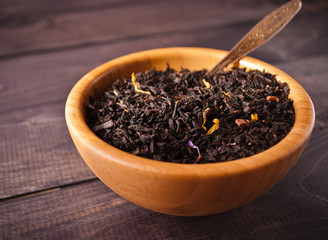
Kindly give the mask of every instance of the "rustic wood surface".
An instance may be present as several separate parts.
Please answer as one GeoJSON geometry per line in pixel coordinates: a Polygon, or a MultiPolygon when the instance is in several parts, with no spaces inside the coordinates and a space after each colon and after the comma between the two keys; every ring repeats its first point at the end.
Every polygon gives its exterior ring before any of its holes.
{"type": "Polygon", "coordinates": [[[175,46],[191,46],[217,48],[228,50],[262,17],[286,1],[281,0],[247,1],[238,0],[226,1],[203,0],[195,1],[179,0],[154,1],[110,0],[82,1],[0,0],[0,185],[0,239],[305,239],[328,239],[328,148],[328,33],[327,29],[328,13],[328,4],[327,0],[303,1],[303,9],[286,28],[273,39],[250,55],[275,65],[295,78],[309,93],[316,109],[316,121],[314,133],[305,151],[295,166],[281,182],[261,197],[241,208],[222,214],[205,217],[175,217],[152,212],[128,202],[114,193],[95,177],[79,156],[69,136],[64,119],[64,106],[67,95],[78,79],[97,65],[125,54],[152,48],[175,46]]]}

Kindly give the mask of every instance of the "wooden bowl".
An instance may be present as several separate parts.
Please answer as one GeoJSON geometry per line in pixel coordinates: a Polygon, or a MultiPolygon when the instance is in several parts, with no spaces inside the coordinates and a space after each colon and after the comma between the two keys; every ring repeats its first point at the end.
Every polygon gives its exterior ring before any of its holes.
{"type": "Polygon", "coordinates": [[[191,216],[208,215],[223,212],[243,205],[256,198],[274,186],[293,166],[303,151],[311,135],[314,123],[314,110],[312,102],[305,90],[291,77],[279,69],[259,60],[249,57],[244,57],[239,63],[239,67],[263,70],[277,75],[279,81],[288,83],[290,88],[290,96],[294,101],[294,105],[296,117],[295,123],[289,134],[282,141],[265,151],[250,157],[228,162],[205,164],[182,164],[162,162],[139,157],[125,152],[111,146],[96,136],[88,127],[85,120],[85,108],[90,96],[94,95],[95,88],[101,91],[110,86],[115,80],[130,76],[132,72],[144,72],[155,66],[159,69],[165,70],[168,62],[171,67],[179,70],[182,66],[191,70],[209,69],[228,53],[225,51],[200,48],[167,48],[140,52],[121,57],[106,63],[96,68],[87,74],[74,86],[67,99],[65,113],[68,128],[75,145],[83,159],[95,174],[109,187],[114,191],[131,202],[151,210],[172,215],[191,216]]]}

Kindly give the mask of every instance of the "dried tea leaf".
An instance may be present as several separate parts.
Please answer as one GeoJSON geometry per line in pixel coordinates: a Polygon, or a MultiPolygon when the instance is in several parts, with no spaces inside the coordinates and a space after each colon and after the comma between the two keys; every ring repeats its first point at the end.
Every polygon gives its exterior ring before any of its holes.
{"type": "Polygon", "coordinates": [[[208,163],[228,161],[249,156],[261,152],[277,143],[288,134],[295,121],[295,115],[292,100],[288,98],[289,89],[287,84],[278,82],[273,74],[256,70],[234,69],[214,75],[208,75],[205,70],[191,72],[185,68],[178,72],[168,66],[165,71],[149,70],[144,73],[132,74],[130,79],[121,79],[113,83],[112,87],[95,99],[91,98],[86,107],[87,122],[90,128],[99,137],[111,145],[127,152],[155,160],[179,163],[208,163]]]}

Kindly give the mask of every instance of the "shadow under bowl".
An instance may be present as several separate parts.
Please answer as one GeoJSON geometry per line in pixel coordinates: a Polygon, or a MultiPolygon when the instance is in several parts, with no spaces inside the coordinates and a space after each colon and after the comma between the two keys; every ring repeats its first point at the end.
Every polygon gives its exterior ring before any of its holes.
{"type": "Polygon", "coordinates": [[[290,98],[294,100],[295,116],[295,123],[289,134],[282,140],[271,148],[250,157],[227,162],[204,164],[182,164],[162,162],[144,158],[127,153],[111,146],[96,136],[87,126],[85,118],[85,108],[90,96],[94,96],[94,89],[102,91],[111,86],[115,80],[130,77],[132,72],[144,72],[155,67],[159,70],[165,70],[168,62],[171,68],[179,69],[183,67],[192,70],[210,69],[228,53],[226,51],[201,48],[164,48],[139,52],[118,58],[101,65],[85,75],[72,89],[66,102],[65,115],[68,128],[75,145],[83,159],[94,173],[111,189],[126,199],[145,208],[167,214],[185,216],[195,216],[215,214],[236,208],[245,204],[261,195],[272,187],[292,168],[304,149],[312,133],[314,122],[314,110],[312,102],[305,90],[291,77],[277,68],[259,60],[249,57],[244,57],[239,61],[238,66],[253,69],[264,70],[276,75],[278,81],[288,83],[290,90],[290,98]]]}

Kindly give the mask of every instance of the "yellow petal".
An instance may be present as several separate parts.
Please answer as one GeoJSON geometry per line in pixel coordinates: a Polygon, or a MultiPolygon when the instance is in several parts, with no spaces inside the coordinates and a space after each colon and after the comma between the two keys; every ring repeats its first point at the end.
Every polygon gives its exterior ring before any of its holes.
{"type": "Polygon", "coordinates": [[[135,80],[135,76],[134,72],[131,74],[131,78],[133,86],[135,86],[136,85],[135,80]]]}
{"type": "Polygon", "coordinates": [[[136,91],[142,93],[150,95],[152,94],[148,91],[144,91],[139,89],[136,89],[136,91]]]}
{"type": "Polygon", "coordinates": [[[231,98],[229,91],[227,92],[222,91],[222,93],[230,98],[231,98]]]}
{"type": "Polygon", "coordinates": [[[211,86],[209,82],[208,82],[204,79],[202,79],[203,82],[206,88],[209,89],[211,86]]]}
{"type": "Polygon", "coordinates": [[[135,75],[133,72],[131,75],[131,80],[133,85],[136,92],[138,92],[151,95],[152,94],[148,91],[145,91],[138,89],[137,84],[138,83],[134,80],[136,80],[135,75]]]}
{"type": "Polygon", "coordinates": [[[207,130],[205,126],[204,126],[206,122],[206,116],[207,112],[211,109],[209,108],[208,108],[204,110],[203,113],[203,121],[202,128],[206,131],[207,130]]]}
{"type": "Polygon", "coordinates": [[[251,114],[251,121],[257,121],[258,119],[258,115],[256,114],[251,114]]]}
{"type": "Polygon", "coordinates": [[[207,133],[207,135],[210,135],[211,134],[218,129],[219,129],[219,125],[220,121],[218,119],[214,119],[213,121],[214,125],[211,127],[207,133]]]}

